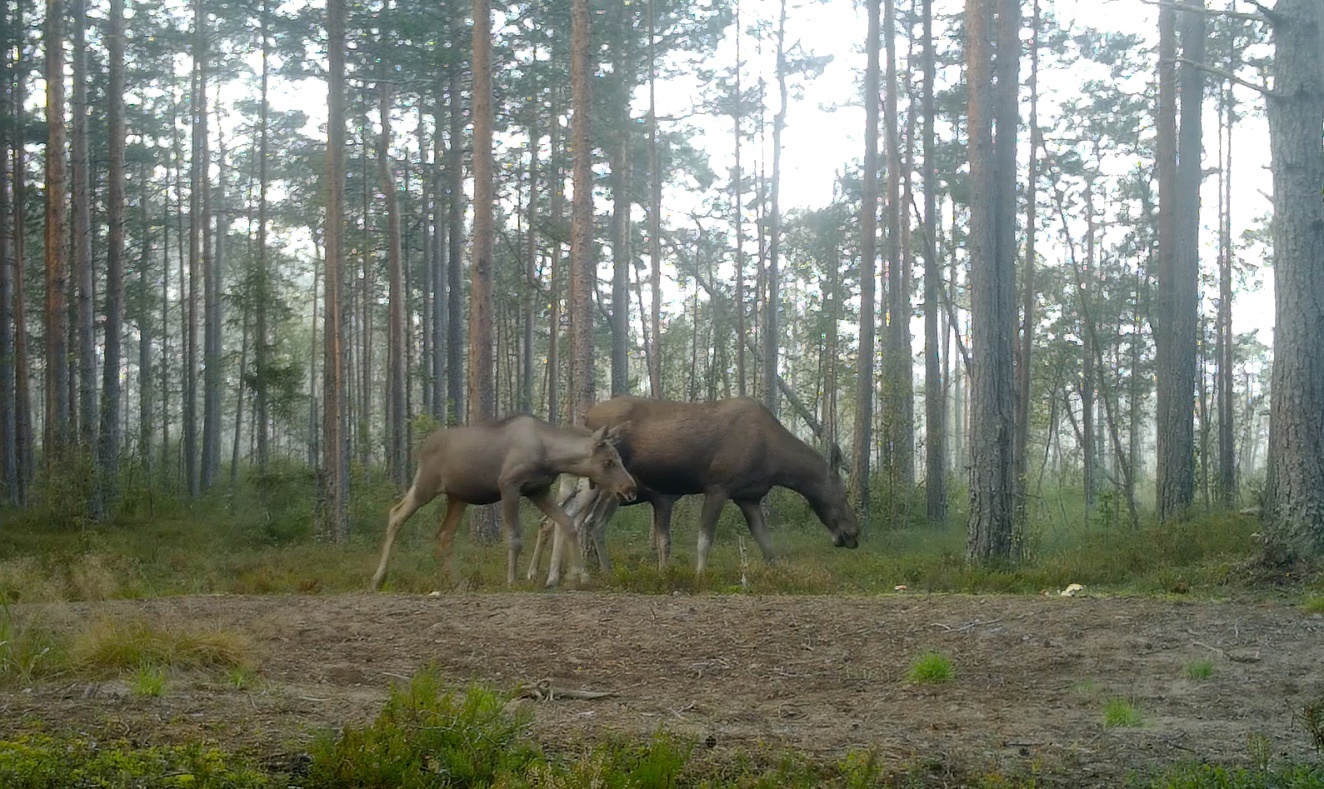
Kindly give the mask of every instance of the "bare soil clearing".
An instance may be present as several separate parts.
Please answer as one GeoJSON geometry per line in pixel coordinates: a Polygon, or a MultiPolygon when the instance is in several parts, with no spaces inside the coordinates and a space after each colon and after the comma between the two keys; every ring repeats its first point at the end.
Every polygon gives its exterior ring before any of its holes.
{"type": "Polygon", "coordinates": [[[647,736],[659,728],[693,737],[716,758],[736,750],[768,754],[788,747],[819,759],[838,759],[851,750],[873,749],[897,764],[918,762],[939,771],[1036,770],[1074,785],[1110,785],[1129,775],[1184,761],[1247,762],[1251,737],[1266,737],[1274,758],[1315,759],[1308,734],[1293,723],[1293,713],[1324,692],[1324,618],[1278,603],[1218,603],[1119,598],[891,596],[881,598],[621,595],[584,592],[447,595],[204,596],[46,606],[40,616],[73,629],[100,617],[135,617],[238,631],[250,635],[261,670],[254,686],[237,690],[215,675],[177,675],[160,698],[139,698],[121,681],[60,680],[0,693],[0,738],[38,722],[57,730],[150,743],[204,738],[279,763],[300,754],[315,731],[372,720],[393,684],[433,661],[458,687],[476,679],[504,689],[549,679],[553,688],[612,692],[606,699],[530,701],[536,734],[546,743],[569,743],[610,733],[647,736]],[[904,678],[911,659],[927,650],[940,650],[955,662],[956,679],[943,685],[915,685],[904,678]],[[1104,728],[1102,707],[1115,695],[1131,700],[1146,719],[1140,728],[1104,728]],[[1213,662],[1212,677],[1189,680],[1184,667],[1197,659],[1213,662]]]}

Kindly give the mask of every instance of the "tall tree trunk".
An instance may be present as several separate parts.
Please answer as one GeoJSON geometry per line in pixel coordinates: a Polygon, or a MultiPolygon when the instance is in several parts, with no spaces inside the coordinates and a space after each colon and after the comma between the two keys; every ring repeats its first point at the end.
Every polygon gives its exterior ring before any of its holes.
{"type": "MultiPolygon", "coordinates": [[[[74,21],[73,62],[73,94],[71,104],[71,151],[73,250],[72,261],[76,297],[75,312],[77,342],[78,442],[83,451],[90,454],[94,452],[98,421],[95,331],[94,326],[94,284],[92,264],[92,249],[90,171],[88,131],[87,8],[86,0],[73,0],[71,15],[74,21]]],[[[94,516],[99,514],[93,501],[94,516]]]]}
{"type": "MultiPolygon", "coordinates": [[[[149,490],[154,486],[153,469],[153,437],[158,414],[155,393],[154,357],[153,348],[155,343],[156,327],[149,297],[152,292],[153,273],[151,265],[151,256],[156,240],[151,232],[149,186],[145,163],[138,161],[137,180],[140,190],[138,202],[141,208],[140,222],[143,229],[139,241],[138,280],[140,296],[137,300],[134,319],[138,330],[138,388],[139,406],[138,457],[149,490]]],[[[162,298],[163,319],[161,323],[162,351],[168,324],[164,312],[168,302],[162,298]]],[[[161,279],[167,282],[169,268],[163,261],[161,279]]],[[[161,245],[165,246],[168,239],[164,232],[161,245]]]]}
{"type": "Polygon", "coordinates": [[[65,7],[62,0],[47,0],[45,25],[47,138],[45,157],[45,317],[45,434],[43,444],[46,474],[50,478],[60,466],[71,437],[69,389],[68,316],[66,297],[68,285],[68,255],[65,241],[67,237],[66,133],[64,110],[64,27],[65,7]]]}
{"type": "Polygon", "coordinates": [[[469,401],[468,420],[472,423],[495,416],[493,342],[493,249],[494,245],[492,136],[493,128],[491,53],[491,17],[489,0],[473,0],[473,129],[474,218],[471,254],[469,324],[469,401]]]}
{"type": "Polygon", "coordinates": [[[268,264],[268,161],[270,146],[270,110],[269,93],[270,71],[270,0],[262,0],[260,23],[261,57],[258,162],[258,215],[256,265],[257,294],[254,306],[255,396],[253,427],[256,435],[258,471],[263,477],[268,472],[270,459],[269,371],[270,357],[268,314],[268,303],[271,298],[268,264]]]}
{"type": "Polygon", "coordinates": [[[935,157],[935,110],[936,42],[933,36],[933,17],[932,0],[922,0],[922,36],[925,43],[923,69],[923,158],[924,226],[926,238],[924,283],[925,369],[926,515],[929,524],[942,525],[947,521],[946,395],[947,385],[943,370],[944,349],[940,355],[939,304],[943,282],[942,263],[938,253],[937,168],[935,157]]]}
{"type": "Polygon", "coordinates": [[[612,131],[615,137],[611,158],[611,187],[613,202],[611,221],[612,278],[610,323],[611,335],[611,368],[610,391],[613,396],[627,393],[629,388],[629,304],[628,281],[631,262],[630,243],[630,148],[632,137],[629,91],[633,83],[631,40],[633,29],[633,5],[624,3],[616,11],[619,24],[616,43],[613,49],[613,78],[617,92],[615,99],[615,127],[612,131]]]}
{"type": "MultiPolygon", "coordinates": [[[[493,98],[491,52],[491,17],[489,0],[473,0],[472,100],[474,203],[473,240],[471,250],[469,320],[468,422],[475,423],[494,417],[496,413],[495,368],[493,349],[493,255],[494,242],[493,205],[494,201],[492,144],[493,136],[493,98]]],[[[480,541],[494,541],[500,534],[493,507],[476,511],[470,527],[480,541]]]]}
{"type": "Polygon", "coordinates": [[[780,102],[773,120],[772,165],[770,192],[770,209],[765,313],[763,331],[763,402],[773,414],[777,414],[778,392],[776,385],[780,341],[779,322],[780,293],[779,260],[781,228],[780,189],[782,136],[786,122],[788,95],[786,79],[788,66],[785,48],[786,20],[787,15],[786,0],[781,0],[777,32],[776,75],[779,91],[780,102]]]}
{"type": "Polygon", "coordinates": [[[389,149],[391,138],[391,86],[383,81],[378,83],[380,123],[378,158],[382,188],[385,198],[388,223],[388,369],[386,398],[388,427],[387,455],[389,476],[398,486],[405,483],[408,470],[408,451],[406,437],[406,345],[409,341],[405,333],[407,295],[405,289],[402,253],[400,208],[389,149]]]}
{"type": "Polygon", "coordinates": [[[203,195],[206,173],[207,152],[206,139],[206,46],[205,13],[202,0],[194,0],[194,27],[192,45],[191,127],[192,135],[189,211],[190,224],[189,233],[188,268],[186,360],[183,412],[183,439],[185,487],[189,497],[196,497],[200,492],[197,420],[199,291],[202,286],[204,202],[203,195]]]}
{"type": "Polygon", "coordinates": [[[883,36],[886,49],[886,77],[883,133],[886,146],[887,191],[886,202],[886,254],[888,269],[887,351],[885,357],[884,388],[886,403],[884,420],[887,427],[886,449],[890,493],[889,502],[894,513],[904,508],[914,487],[913,367],[909,322],[910,316],[909,277],[903,257],[902,242],[904,216],[901,189],[902,161],[900,147],[900,121],[898,109],[899,84],[896,63],[895,0],[886,0],[884,7],[883,36]]]}
{"type": "Polygon", "coordinates": [[[449,312],[448,297],[448,250],[446,238],[445,206],[448,202],[443,164],[445,153],[443,145],[443,106],[444,84],[439,76],[435,91],[433,147],[431,175],[432,211],[429,237],[433,290],[429,297],[433,303],[431,331],[432,363],[432,413],[440,425],[447,424],[447,369],[449,362],[448,333],[449,312]]]}
{"type": "Polygon", "coordinates": [[[1041,143],[1038,119],[1038,86],[1040,11],[1039,0],[1034,0],[1032,13],[1030,55],[1031,69],[1029,81],[1030,103],[1029,130],[1030,136],[1029,161],[1027,170],[1026,223],[1026,241],[1023,267],[1021,321],[1016,371],[1016,420],[1014,448],[1017,520],[1020,529],[1024,529],[1028,522],[1028,447],[1032,374],[1032,355],[1036,322],[1035,315],[1036,287],[1035,281],[1037,213],[1038,148],[1041,143]]]}
{"type": "MultiPolygon", "coordinates": [[[[530,156],[528,176],[529,184],[529,195],[527,209],[524,291],[522,301],[522,331],[520,369],[519,410],[525,413],[533,413],[535,318],[537,313],[536,306],[539,294],[538,267],[538,249],[536,228],[538,217],[538,156],[541,139],[537,126],[540,101],[531,101],[529,126],[530,156]]],[[[534,55],[536,60],[537,49],[535,44],[534,55]]]]}
{"type": "MultiPolygon", "coordinates": [[[[548,279],[549,287],[549,300],[547,385],[548,420],[554,423],[560,422],[562,418],[560,396],[561,367],[560,354],[560,328],[562,313],[561,281],[562,277],[562,246],[559,232],[552,242],[548,279]]],[[[560,120],[561,92],[557,85],[551,88],[550,127],[550,138],[549,183],[551,224],[558,228],[563,227],[564,201],[564,175],[562,161],[562,141],[560,120]]]]}
{"type": "MultiPolygon", "coordinates": [[[[1227,82],[1221,88],[1219,193],[1220,201],[1219,224],[1219,293],[1216,335],[1218,457],[1218,502],[1224,508],[1234,508],[1237,498],[1237,486],[1234,439],[1233,339],[1232,328],[1232,266],[1234,255],[1231,232],[1232,170],[1232,137],[1235,120],[1235,97],[1231,83],[1227,82]]],[[[1234,73],[1237,65],[1235,26],[1228,25],[1227,53],[1229,58],[1228,71],[1234,73]]],[[[1235,12],[1235,1],[1230,5],[1235,12]]]]}
{"type": "MultiPolygon", "coordinates": [[[[466,418],[465,395],[465,355],[463,265],[464,228],[463,224],[464,204],[463,176],[464,156],[463,128],[464,122],[461,83],[462,61],[458,53],[453,53],[448,72],[449,122],[447,160],[447,235],[448,239],[447,270],[447,345],[447,397],[450,410],[447,423],[452,425],[464,422],[466,418]]],[[[456,15],[454,31],[457,41],[463,30],[463,19],[456,15]]]]}
{"type": "MultiPolygon", "coordinates": [[[[29,359],[26,310],[25,279],[23,275],[23,262],[26,258],[26,236],[18,230],[26,226],[26,202],[19,197],[26,193],[26,154],[23,146],[15,143],[12,152],[12,210],[14,234],[13,243],[13,297],[14,347],[14,440],[17,472],[15,482],[15,502],[21,505],[27,502],[32,477],[35,471],[33,455],[35,442],[29,381],[29,359]]],[[[17,117],[26,100],[26,92],[23,80],[14,79],[12,83],[13,92],[10,107],[11,129],[18,129],[17,117]]],[[[23,6],[20,2],[14,6],[15,29],[22,29],[23,6]]],[[[21,52],[14,64],[15,71],[21,62],[21,52]]]]}
{"type": "Polygon", "coordinates": [[[592,226],[593,218],[589,123],[590,92],[589,71],[589,15],[586,0],[571,0],[572,37],[571,58],[573,188],[570,255],[570,293],[572,360],[572,423],[582,424],[585,414],[594,401],[595,382],[593,336],[593,293],[596,283],[596,269],[592,246],[592,226]]]}
{"type": "Polygon", "coordinates": [[[655,398],[663,397],[662,378],[662,367],[663,347],[661,329],[661,261],[662,253],[661,230],[661,195],[663,178],[659,153],[658,128],[656,109],[656,24],[654,0],[648,0],[649,121],[649,138],[648,142],[650,182],[649,239],[651,304],[650,317],[652,341],[652,353],[649,359],[650,393],[655,398]]]}
{"type": "Polygon", "coordinates": [[[736,245],[735,255],[734,300],[736,313],[737,351],[737,392],[740,397],[746,396],[747,367],[745,342],[746,328],[745,292],[744,288],[745,246],[743,211],[744,193],[741,148],[743,134],[744,96],[742,90],[743,62],[741,58],[741,43],[743,36],[741,25],[740,0],[735,0],[734,6],[735,64],[735,97],[733,113],[734,160],[733,175],[733,204],[736,245]]]}
{"type": "Polygon", "coordinates": [[[860,220],[860,267],[859,342],[857,356],[856,405],[852,444],[850,492],[858,511],[860,524],[868,524],[870,519],[870,466],[872,443],[873,402],[875,381],[874,369],[876,320],[875,313],[878,201],[878,148],[880,57],[880,0],[869,0],[867,36],[865,47],[867,59],[863,98],[866,112],[865,147],[863,166],[863,196],[860,220]]]}
{"type": "MultiPolygon", "coordinates": [[[[12,99],[14,82],[8,44],[0,58],[0,124],[4,125],[0,133],[0,504],[19,505],[19,500],[16,406],[15,324],[14,281],[21,274],[15,254],[16,245],[13,204],[12,152],[20,147],[12,120],[14,105],[12,99]]],[[[5,25],[10,26],[11,7],[7,4],[2,12],[5,25]]]]}
{"type": "MultiPolygon", "coordinates": [[[[222,287],[220,274],[225,253],[228,230],[227,214],[225,210],[226,153],[218,112],[218,167],[214,193],[211,179],[204,176],[203,195],[204,337],[204,373],[202,462],[200,476],[202,490],[211,489],[219,472],[221,435],[220,415],[224,359],[222,353],[222,324],[220,298],[222,287]]],[[[207,145],[209,123],[204,117],[204,149],[207,145]]],[[[204,172],[210,160],[209,155],[204,161],[204,172]]]]}
{"type": "MultiPolygon", "coordinates": [[[[1156,507],[1160,520],[1173,520],[1185,514],[1194,494],[1194,455],[1193,412],[1194,372],[1186,375],[1184,279],[1185,189],[1178,161],[1177,92],[1177,12],[1171,7],[1159,8],[1159,110],[1157,116],[1156,168],[1159,173],[1159,283],[1155,307],[1155,328],[1157,420],[1156,507]]],[[[1185,98],[1182,105],[1182,120],[1186,121],[1185,98]]],[[[1194,348],[1189,348],[1190,360],[1194,364],[1194,348]]]]}
{"type": "Polygon", "coordinates": [[[349,483],[349,450],[345,415],[346,373],[345,332],[343,317],[343,274],[345,263],[344,232],[345,116],[344,104],[345,82],[345,0],[327,0],[328,61],[328,134],[326,178],[328,193],[325,221],[325,287],[323,373],[322,467],[319,471],[321,538],[336,542],[347,541],[350,530],[348,515],[349,483]]]}
{"type": "Polygon", "coordinates": [[[1087,518],[1092,515],[1098,492],[1097,471],[1099,449],[1095,440],[1096,380],[1095,367],[1096,349],[1093,345],[1097,327],[1090,319],[1088,304],[1091,300],[1097,262],[1095,245],[1096,231],[1094,202],[1092,188],[1087,184],[1085,191],[1085,207],[1087,226],[1085,241],[1085,267],[1079,278],[1080,283],[1077,289],[1083,302],[1076,310],[1081,322],[1081,375],[1079,390],[1082,405],[1081,430],[1082,465],[1085,509],[1087,518]]]}
{"type": "MultiPolygon", "coordinates": [[[[108,234],[106,266],[105,347],[99,433],[100,491],[108,504],[117,499],[121,435],[119,414],[121,405],[120,371],[122,352],[122,329],[124,310],[125,206],[125,151],[126,135],[124,111],[124,0],[110,0],[107,40],[109,51],[108,124],[109,146],[107,213],[108,234]]],[[[149,387],[143,387],[140,396],[146,399],[149,387]]]]}
{"type": "Polygon", "coordinates": [[[1324,59],[1319,42],[1324,35],[1324,11],[1316,0],[1279,0],[1274,7],[1275,55],[1271,69],[1273,88],[1267,99],[1275,213],[1273,227],[1275,319],[1267,477],[1265,495],[1268,538],[1278,558],[1324,554],[1324,422],[1319,418],[1324,409],[1324,287],[1324,206],[1319,197],[1324,178],[1324,147],[1320,131],[1324,126],[1324,59]]]}
{"type": "Polygon", "coordinates": [[[969,245],[971,260],[972,356],[982,362],[972,368],[970,446],[972,470],[967,555],[974,562],[1005,561],[1019,559],[1014,527],[1012,435],[1014,431],[1013,365],[1015,326],[1015,151],[1017,131],[1020,15],[1017,0],[966,0],[968,92],[968,118],[971,177],[971,213],[969,245]]]}

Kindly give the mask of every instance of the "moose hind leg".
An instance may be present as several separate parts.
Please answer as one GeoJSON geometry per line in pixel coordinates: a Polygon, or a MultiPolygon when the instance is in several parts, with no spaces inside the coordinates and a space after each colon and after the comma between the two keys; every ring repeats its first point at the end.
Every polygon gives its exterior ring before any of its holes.
{"type": "Polygon", "coordinates": [[[591,537],[598,557],[601,571],[605,574],[612,573],[612,564],[605,547],[605,529],[619,507],[619,501],[616,497],[604,490],[597,490],[585,507],[584,513],[575,522],[582,527],[583,532],[591,537]]]}
{"type": "Polygon", "coordinates": [[[460,580],[452,547],[454,538],[463,514],[467,507],[467,503],[453,496],[448,496],[446,512],[437,530],[437,556],[439,563],[445,563],[452,582],[458,584],[460,580]]]}
{"type": "Polygon", "coordinates": [[[401,528],[417,510],[431,501],[432,495],[424,497],[416,480],[407,492],[402,500],[391,508],[388,523],[378,567],[372,579],[371,586],[373,590],[380,590],[386,576],[389,559],[393,544],[401,528]]]}
{"type": "Polygon", "coordinates": [[[670,561],[671,535],[671,520],[676,498],[665,496],[657,496],[652,501],[653,516],[652,514],[651,535],[653,544],[657,557],[659,571],[664,571],[670,561]]]}
{"type": "Polygon", "coordinates": [[[564,551],[569,543],[572,567],[571,571],[574,578],[581,581],[587,577],[584,569],[573,522],[561,507],[557,504],[549,491],[529,497],[536,507],[554,522],[557,530],[554,538],[547,583],[548,588],[559,584],[564,551]]]}
{"type": "Polygon", "coordinates": [[[705,497],[701,518],[698,539],[698,553],[696,565],[696,574],[701,575],[705,572],[708,556],[714,538],[717,521],[722,509],[728,500],[727,494],[717,492],[709,492],[705,497]]]}

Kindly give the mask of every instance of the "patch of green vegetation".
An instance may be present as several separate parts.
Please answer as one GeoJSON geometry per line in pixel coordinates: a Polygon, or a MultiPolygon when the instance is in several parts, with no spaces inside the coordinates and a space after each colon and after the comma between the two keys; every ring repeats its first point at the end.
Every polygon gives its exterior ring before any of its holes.
{"type": "Polygon", "coordinates": [[[150,622],[144,619],[117,620],[110,618],[98,620],[85,630],[74,636],[69,650],[72,665],[84,670],[135,670],[143,666],[182,668],[232,668],[248,665],[252,658],[252,644],[247,636],[233,631],[196,629],[150,622]]]}
{"type": "Polygon", "coordinates": [[[1199,681],[1211,678],[1213,673],[1213,665],[1210,660],[1194,660],[1185,666],[1185,673],[1188,679],[1199,681]]]}
{"type": "Polygon", "coordinates": [[[56,673],[63,668],[66,662],[66,657],[62,642],[55,634],[40,625],[33,616],[20,617],[7,605],[0,603],[0,686],[30,682],[56,673]]]}
{"type": "Polygon", "coordinates": [[[1321,789],[1324,785],[1324,767],[1304,764],[1286,765],[1271,769],[1252,769],[1204,764],[1182,766],[1165,771],[1162,775],[1145,785],[1152,789],[1321,789]]]}
{"type": "Polygon", "coordinates": [[[309,782],[319,787],[363,787],[482,786],[495,784],[500,776],[524,774],[539,755],[524,734],[526,719],[504,713],[505,697],[475,684],[461,695],[445,689],[436,670],[424,670],[403,686],[395,685],[383,711],[373,723],[365,727],[347,727],[337,735],[323,737],[313,745],[309,782]]]}
{"type": "Polygon", "coordinates": [[[231,789],[253,789],[283,785],[244,760],[213,747],[201,744],[139,748],[124,742],[94,742],[81,739],[58,739],[45,734],[27,734],[0,741],[0,785],[10,789],[46,789],[59,786],[115,787],[130,786],[151,789],[170,787],[211,787],[231,789]]]}
{"type": "Polygon", "coordinates": [[[1123,728],[1138,727],[1144,725],[1143,716],[1133,702],[1123,697],[1112,697],[1105,702],[1103,724],[1107,728],[1123,728]]]}
{"type": "Polygon", "coordinates": [[[1324,595],[1313,595],[1307,597],[1302,601],[1301,606],[1304,611],[1317,614],[1324,614],[1324,595]]]}
{"type": "Polygon", "coordinates": [[[912,683],[929,684],[944,683],[952,680],[954,676],[954,667],[952,662],[949,658],[937,651],[930,651],[924,653],[912,660],[906,676],[912,683]]]}
{"type": "MultiPolygon", "coordinates": [[[[1098,594],[1185,594],[1199,598],[1255,589],[1258,581],[1243,569],[1258,550],[1255,518],[1228,514],[1208,515],[1161,528],[1147,521],[1132,529],[1122,506],[1089,520],[1077,490],[1040,487],[1025,535],[1025,561],[1016,566],[979,567],[966,563],[964,518],[959,491],[953,491],[951,520],[940,527],[893,518],[869,527],[858,551],[831,548],[831,538],[801,497],[778,489],[766,500],[774,546],[782,560],[767,565],[747,540],[748,566],[742,568],[737,539],[748,531],[736,507],[723,510],[707,572],[699,578],[693,572],[699,497],[682,498],[674,512],[671,565],[659,571],[650,539],[648,507],[622,507],[607,530],[607,546],[616,568],[609,577],[595,573],[587,588],[645,593],[874,594],[946,592],[1036,594],[1080,582],[1098,594]]],[[[400,491],[386,481],[355,478],[350,515],[352,538],[341,546],[316,541],[308,514],[315,498],[313,474],[295,464],[284,464],[265,475],[241,474],[235,487],[222,486],[192,504],[163,495],[139,496],[127,489],[117,520],[104,526],[27,510],[5,512],[6,528],[1,532],[0,600],[25,602],[100,599],[198,593],[330,593],[365,590],[377,560],[388,511],[400,491]]],[[[444,504],[436,501],[414,517],[397,540],[387,583],[389,591],[419,593],[452,588],[452,581],[436,559],[432,527],[444,504]]],[[[505,590],[505,552],[496,546],[473,544],[462,527],[454,546],[467,590],[505,590]]],[[[528,503],[522,507],[525,542],[530,542],[540,514],[528,503]]],[[[878,515],[891,511],[885,498],[879,498],[878,515]]],[[[516,588],[541,588],[523,581],[516,588]]]]}
{"type": "Polygon", "coordinates": [[[150,664],[142,664],[135,671],[132,686],[133,692],[137,695],[147,697],[160,697],[164,693],[166,681],[166,674],[164,669],[159,666],[150,664]]]}

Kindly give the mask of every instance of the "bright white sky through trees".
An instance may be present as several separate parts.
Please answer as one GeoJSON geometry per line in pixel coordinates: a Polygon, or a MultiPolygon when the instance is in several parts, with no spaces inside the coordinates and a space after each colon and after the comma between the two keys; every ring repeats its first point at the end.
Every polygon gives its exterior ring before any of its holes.
{"type": "MultiPolygon", "coordinates": [[[[837,177],[863,157],[864,112],[859,94],[865,62],[862,47],[867,22],[863,5],[856,0],[791,0],[787,26],[787,46],[798,43],[808,54],[833,56],[822,76],[808,84],[793,84],[783,143],[782,210],[825,206],[832,201],[837,177]]],[[[1245,116],[1235,131],[1233,234],[1235,239],[1270,213],[1267,132],[1260,99],[1238,88],[1239,109],[1245,116]]],[[[680,119],[693,145],[707,151],[722,186],[732,164],[731,120],[727,117],[704,117],[699,103],[706,87],[690,77],[658,85],[659,117],[680,119]]],[[[1085,0],[1081,2],[1042,0],[1067,24],[1142,35],[1151,46],[1157,35],[1157,8],[1144,0],[1085,0]]],[[[1211,172],[1218,166],[1216,103],[1207,100],[1204,125],[1206,177],[1202,204],[1202,272],[1216,273],[1217,179],[1211,172]]],[[[1240,290],[1234,305],[1234,329],[1239,332],[1258,329],[1260,342],[1270,344],[1273,313],[1270,277],[1266,268],[1255,277],[1264,284],[1257,291],[1240,290]]],[[[771,117],[778,103],[773,73],[775,41],[770,37],[761,46],[747,34],[742,43],[745,86],[756,86],[760,73],[766,81],[767,145],[771,143],[771,117]]],[[[309,133],[325,134],[325,85],[317,80],[274,85],[273,104],[302,109],[310,115],[309,133]]],[[[1041,123],[1056,114],[1056,96],[1069,96],[1084,79],[1101,77],[1077,66],[1070,74],[1051,71],[1046,57],[1041,69],[1041,123]]],[[[681,224],[704,196],[693,192],[694,184],[676,183],[663,195],[666,215],[681,224]]],[[[741,0],[742,26],[747,29],[759,20],[774,30],[780,0],[741,0]]],[[[1041,220],[1041,253],[1052,266],[1065,254],[1056,241],[1056,219],[1050,215],[1041,220]]],[[[721,74],[729,73],[734,58],[734,43],[730,32],[705,66],[721,74]]],[[[935,0],[935,32],[945,30],[945,18],[962,11],[960,0],[935,0]]],[[[745,173],[751,177],[759,151],[755,139],[745,144],[745,173]]],[[[642,89],[635,99],[636,116],[647,116],[647,92],[642,89]]],[[[1026,167],[1028,134],[1022,133],[1018,167],[1026,167]]],[[[956,78],[955,69],[938,75],[939,86],[956,78]]],[[[1263,258],[1267,251],[1258,245],[1241,254],[1263,258]]],[[[1022,64],[1022,82],[1029,77],[1028,57],[1022,64]]],[[[905,43],[897,57],[904,76],[905,43]]],[[[1119,169],[1133,167],[1135,162],[1117,162],[1119,169]]],[[[764,150],[765,167],[770,167],[770,151],[764,150]]],[[[684,296],[674,294],[677,310],[684,296]]],[[[508,144],[523,145],[524,141],[511,139],[508,144]]],[[[1028,27],[1029,2],[1024,3],[1028,27]]]]}

